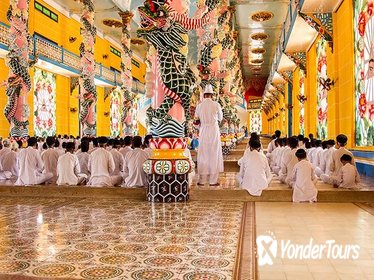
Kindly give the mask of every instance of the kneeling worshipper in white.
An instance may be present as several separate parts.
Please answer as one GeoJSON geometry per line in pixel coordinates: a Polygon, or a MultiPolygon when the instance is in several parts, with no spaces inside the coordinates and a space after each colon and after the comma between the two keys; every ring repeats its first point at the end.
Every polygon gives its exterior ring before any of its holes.
{"type": "Polygon", "coordinates": [[[91,176],[89,181],[87,185],[94,186],[116,186],[121,184],[123,180],[122,176],[109,176],[114,171],[115,165],[113,157],[111,153],[105,149],[106,144],[109,140],[105,137],[99,137],[98,141],[99,145],[99,148],[92,152],[89,158],[88,166],[91,176]]]}
{"type": "Polygon", "coordinates": [[[288,141],[288,145],[290,149],[287,149],[283,154],[281,164],[281,170],[279,171],[279,175],[278,177],[281,182],[288,184],[291,188],[292,186],[291,179],[292,173],[294,166],[298,161],[297,157],[296,157],[295,153],[297,150],[297,146],[298,142],[297,138],[293,137],[289,137],[287,141],[288,141]]]}
{"type": "Polygon", "coordinates": [[[133,149],[131,148],[132,142],[132,136],[126,136],[123,140],[123,146],[119,151],[123,156],[124,159],[126,155],[126,154],[133,149]]]}
{"type": "Polygon", "coordinates": [[[28,147],[19,151],[18,157],[19,175],[17,180],[15,184],[18,185],[36,185],[44,183],[53,177],[53,174],[48,172],[43,174],[44,165],[39,152],[37,149],[37,140],[35,137],[31,137],[27,140],[28,144],[28,147]]]}
{"type": "Polygon", "coordinates": [[[87,177],[87,181],[88,181],[90,176],[90,172],[88,168],[88,165],[90,154],[88,153],[89,149],[89,144],[88,140],[84,139],[81,142],[80,146],[81,150],[77,152],[76,153],[79,163],[80,167],[80,171],[81,173],[86,175],[87,177]]]}
{"type": "Polygon", "coordinates": [[[74,153],[75,149],[75,142],[66,142],[66,153],[60,156],[58,160],[57,167],[57,185],[79,185],[84,183],[87,178],[87,175],[81,174],[80,169],[78,158],[74,153]]]}
{"type": "Polygon", "coordinates": [[[142,143],[142,138],[139,136],[133,136],[132,142],[133,150],[129,151],[125,156],[124,175],[125,180],[124,181],[124,186],[132,188],[135,187],[141,187],[146,186],[147,182],[146,174],[143,169],[143,165],[145,161],[149,158],[149,154],[145,151],[141,149],[142,143]]]}
{"type": "Polygon", "coordinates": [[[10,179],[15,181],[18,177],[18,173],[17,154],[12,148],[11,150],[11,146],[15,145],[19,146],[16,142],[10,143],[12,142],[8,139],[4,139],[3,142],[3,147],[2,152],[0,156],[0,166],[1,166],[0,170],[5,173],[1,176],[0,174],[0,179],[10,179]],[[9,172],[11,173],[10,178],[6,178],[4,177],[9,177],[9,172]]]}
{"type": "Polygon", "coordinates": [[[351,156],[347,154],[343,154],[340,159],[343,165],[340,169],[338,175],[333,175],[327,176],[329,175],[323,174],[321,175],[321,179],[325,182],[329,184],[331,184],[335,187],[351,189],[355,189],[360,187],[360,176],[355,165],[353,164],[352,163],[352,158],[351,156]]]}
{"type": "Polygon", "coordinates": [[[124,162],[124,158],[122,154],[119,151],[120,145],[120,141],[116,139],[114,139],[112,143],[112,148],[110,151],[113,157],[115,165],[115,169],[114,170],[111,174],[111,176],[119,176],[123,177],[124,162]]]}
{"type": "Polygon", "coordinates": [[[240,171],[237,178],[241,187],[245,189],[253,196],[261,196],[263,190],[267,188],[269,184],[272,179],[272,175],[270,169],[267,158],[264,154],[260,152],[261,147],[261,143],[258,141],[250,141],[250,151],[245,153],[245,155],[240,160],[241,164],[240,167],[240,171]]]}
{"type": "Polygon", "coordinates": [[[298,159],[298,163],[296,163],[293,169],[291,178],[293,190],[293,202],[317,202],[317,197],[318,191],[316,187],[317,178],[315,175],[313,166],[307,159],[307,154],[305,149],[298,149],[295,154],[298,159]]]}
{"type": "Polygon", "coordinates": [[[50,136],[46,138],[46,143],[48,147],[48,149],[47,149],[41,153],[41,157],[43,161],[44,165],[45,171],[54,174],[52,175],[54,176],[45,183],[55,184],[57,180],[57,163],[59,156],[64,153],[60,151],[62,150],[60,149],[56,149],[54,148],[55,142],[55,138],[50,136]]]}

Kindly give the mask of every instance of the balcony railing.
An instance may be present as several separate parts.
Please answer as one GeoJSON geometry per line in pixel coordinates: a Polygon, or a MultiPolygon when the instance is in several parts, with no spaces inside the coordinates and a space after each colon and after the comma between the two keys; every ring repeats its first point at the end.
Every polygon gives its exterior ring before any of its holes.
{"type": "MultiPolygon", "coordinates": [[[[81,73],[80,72],[80,57],[73,53],[44,38],[34,34],[32,41],[30,45],[30,54],[34,56],[36,55],[41,58],[45,58],[55,64],[77,74],[81,73]]],[[[102,64],[96,63],[95,74],[96,78],[100,79],[108,83],[113,86],[122,84],[120,77],[120,73],[104,66],[102,64]]],[[[7,24],[0,22],[0,44],[7,48],[8,46],[8,33],[9,27],[7,24]]],[[[137,80],[133,78],[132,87],[132,92],[145,94],[145,86],[137,80]]]]}

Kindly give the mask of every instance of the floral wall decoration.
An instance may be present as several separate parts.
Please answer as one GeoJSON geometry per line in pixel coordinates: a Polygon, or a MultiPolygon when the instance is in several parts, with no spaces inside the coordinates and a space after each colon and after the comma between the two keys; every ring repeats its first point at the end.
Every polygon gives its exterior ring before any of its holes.
{"type": "Polygon", "coordinates": [[[34,118],[34,135],[40,137],[54,136],[56,133],[56,78],[55,74],[36,68],[34,76],[34,118]]]}
{"type": "Polygon", "coordinates": [[[6,64],[9,68],[9,74],[8,79],[6,82],[6,93],[8,100],[3,112],[10,125],[10,137],[21,138],[29,135],[28,127],[29,123],[28,118],[30,114],[27,102],[27,96],[31,88],[31,80],[29,72],[29,45],[30,37],[28,32],[29,0],[11,0],[7,15],[7,19],[10,23],[10,27],[8,35],[9,51],[6,57],[6,64]]]}
{"type": "Polygon", "coordinates": [[[374,146],[374,15],[374,0],[356,0],[354,3],[354,17],[355,61],[355,100],[356,108],[355,119],[356,141],[357,146],[374,146]]]}
{"type": "Polygon", "coordinates": [[[110,97],[110,125],[111,137],[115,137],[120,136],[121,130],[121,125],[120,120],[121,122],[121,91],[117,88],[111,92],[110,97]]]}
{"type": "Polygon", "coordinates": [[[262,129],[262,114],[261,110],[251,110],[250,113],[250,132],[252,132],[261,133],[262,129]]]}
{"type": "MultiPolygon", "coordinates": [[[[304,135],[305,133],[305,107],[304,102],[299,101],[300,114],[299,121],[300,132],[299,133],[304,135]]],[[[302,97],[305,97],[305,74],[304,70],[300,69],[299,91],[299,95],[302,97]]]]}
{"type": "Polygon", "coordinates": [[[328,80],[327,71],[327,56],[326,52],[327,42],[322,38],[317,45],[317,137],[320,139],[327,139],[328,135],[327,121],[328,107],[328,91],[324,85],[324,81],[328,80]]]}
{"type": "Polygon", "coordinates": [[[80,119],[83,131],[83,135],[92,136],[96,135],[96,110],[95,110],[97,98],[97,94],[94,81],[95,75],[95,67],[94,50],[96,31],[96,27],[94,26],[95,8],[92,0],[83,0],[83,8],[81,16],[82,30],[82,42],[80,46],[81,67],[80,86],[80,119]]]}

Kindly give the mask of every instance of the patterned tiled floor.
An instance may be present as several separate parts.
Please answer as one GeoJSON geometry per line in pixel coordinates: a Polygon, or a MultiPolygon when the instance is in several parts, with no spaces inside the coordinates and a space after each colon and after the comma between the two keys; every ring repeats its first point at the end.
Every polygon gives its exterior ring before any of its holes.
{"type": "Polygon", "coordinates": [[[16,275],[71,279],[209,279],[231,279],[234,271],[244,203],[236,202],[193,202],[186,204],[152,204],[127,200],[51,199],[0,198],[0,279],[5,279],[6,275],[16,275]]]}

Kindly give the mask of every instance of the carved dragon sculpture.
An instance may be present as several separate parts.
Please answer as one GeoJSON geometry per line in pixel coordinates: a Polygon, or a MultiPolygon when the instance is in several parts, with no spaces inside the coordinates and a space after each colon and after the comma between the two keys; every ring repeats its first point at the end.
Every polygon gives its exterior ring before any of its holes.
{"type": "Polygon", "coordinates": [[[175,138],[184,137],[187,132],[187,123],[190,119],[190,105],[191,91],[196,81],[195,77],[187,62],[187,49],[188,29],[195,29],[200,27],[209,21],[209,12],[218,4],[219,0],[207,0],[208,13],[200,19],[192,19],[187,17],[187,15],[176,12],[172,7],[172,0],[164,1],[163,0],[155,1],[149,0],[144,2],[144,6],[138,8],[141,19],[141,26],[137,32],[138,36],[144,38],[154,46],[157,52],[157,74],[163,90],[165,94],[163,101],[157,109],[149,108],[147,112],[148,121],[151,125],[152,134],[156,137],[167,138],[175,138]],[[169,115],[170,110],[176,102],[181,104],[184,110],[187,121],[181,124],[169,115]]]}
{"type": "Polygon", "coordinates": [[[20,138],[29,136],[28,129],[29,121],[27,120],[29,112],[27,101],[22,95],[27,96],[27,94],[31,88],[31,81],[29,71],[30,66],[28,61],[29,55],[29,44],[31,39],[28,33],[28,12],[29,0],[23,0],[21,1],[12,1],[7,12],[7,18],[11,25],[11,26],[8,38],[9,44],[9,52],[6,58],[6,63],[10,70],[7,82],[6,94],[8,98],[8,102],[4,109],[4,114],[6,118],[11,125],[10,133],[11,137],[20,138]]]}

